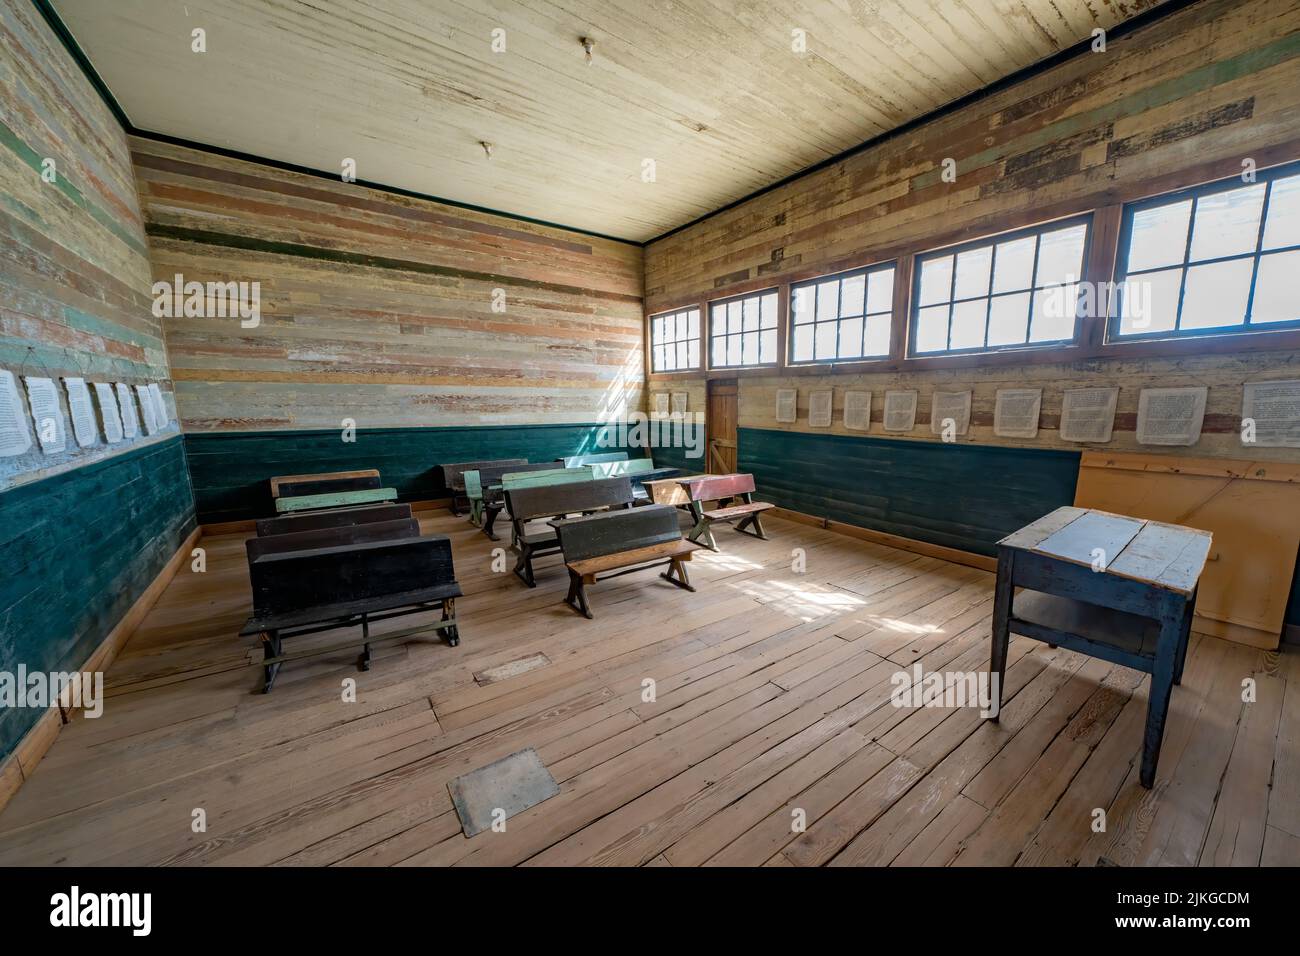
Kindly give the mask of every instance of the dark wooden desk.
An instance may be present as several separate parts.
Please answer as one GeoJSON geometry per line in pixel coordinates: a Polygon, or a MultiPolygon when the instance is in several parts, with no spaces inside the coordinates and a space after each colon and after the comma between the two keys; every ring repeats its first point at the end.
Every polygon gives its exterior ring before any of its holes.
{"type": "Polygon", "coordinates": [[[999,710],[1010,632],[1147,672],[1152,675],[1140,777],[1143,787],[1153,786],[1172,686],[1180,682],[1188,644],[1198,583],[1212,542],[1210,532],[1075,507],[1061,507],[998,542],[998,560],[992,635],[991,672],[996,675],[999,710]]]}

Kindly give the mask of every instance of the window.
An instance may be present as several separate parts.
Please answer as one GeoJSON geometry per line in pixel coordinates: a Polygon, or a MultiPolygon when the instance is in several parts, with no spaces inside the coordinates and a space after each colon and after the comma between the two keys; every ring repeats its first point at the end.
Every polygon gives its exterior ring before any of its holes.
{"type": "Polygon", "coordinates": [[[766,365],[774,365],[777,361],[777,292],[774,290],[710,303],[710,368],[766,365]]]}
{"type": "Polygon", "coordinates": [[[1300,168],[1295,165],[1259,173],[1256,182],[1245,185],[1238,178],[1125,206],[1117,267],[1117,294],[1109,328],[1110,339],[1167,338],[1300,327],[1300,168]]]}
{"type": "Polygon", "coordinates": [[[980,352],[1070,342],[1075,336],[1079,284],[1089,235],[1089,217],[1041,226],[918,256],[916,260],[909,356],[980,352]]]}
{"type": "Polygon", "coordinates": [[[700,312],[698,308],[690,308],[651,317],[652,371],[656,373],[698,369],[700,365],[700,312]]]}
{"type": "Polygon", "coordinates": [[[791,328],[790,361],[795,363],[840,361],[885,357],[889,354],[895,265],[891,263],[803,282],[791,287],[791,328]]]}

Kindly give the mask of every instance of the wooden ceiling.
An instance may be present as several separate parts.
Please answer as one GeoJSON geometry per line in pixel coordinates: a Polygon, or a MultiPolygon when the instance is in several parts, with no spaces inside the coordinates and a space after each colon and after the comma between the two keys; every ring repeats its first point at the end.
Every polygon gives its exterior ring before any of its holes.
{"type": "Polygon", "coordinates": [[[355,158],[360,179],[638,241],[647,240],[965,95],[1153,6],[1155,0],[436,0],[51,0],[57,11],[136,128],[326,171],[340,171],[343,158],[355,158]],[[191,31],[205,29],[207,53],[191,52],[191,31]],[[806,33],[806,53],[791,50],[795,28],[806,33]],[[643,160],[655,162],[655,182],[642,182],[643,160]],[[584,35],[596,40],[590,65],[579,41],[584,35]],[[505,29],[505,52],[491,48],[496,28],[505,29]],[[494,144],[490,160],[479,142],[494,144]]]}

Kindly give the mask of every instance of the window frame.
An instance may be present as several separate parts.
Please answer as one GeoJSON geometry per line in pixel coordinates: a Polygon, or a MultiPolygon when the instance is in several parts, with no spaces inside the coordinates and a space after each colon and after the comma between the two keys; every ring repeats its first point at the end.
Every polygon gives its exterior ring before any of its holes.
{"type": "MultiPolygon", "coordinates": [[[[895,352],[897,300],[896,292],[902,265],[900,258],[892,258],[866,265],[789,282],[787,291],[788,313],[786,318],[784,358],[786,368],[796,368],[882,362],[890,359],[895,352]],[[844,281],[858,275],[868,276],[891,269],[889,310],[883,313],[870,313],[865,311],[870,283],[869,277],[864,288],[862,317],[865,331],[866,318],[872,315],[885,315],[889,328],[889,340],[887,349],[883,354],[833,358],[796,360],[794,356],[796,324],[794,302],[799,289],[810,287],[814,289],[813,322],[803,324],[814,328],[814,356],[815,350],[816,325],[828,322],[817,322],[817,285],[836,279],[839,283],[837,306],[842,306],[844,281]]],[[[847,320],[837,308],[837,318],[827,321],[836,323],[837,353],[842,324],[847,320]]],[[[851,320],[859,316],[847,316],[851,320]]]]}
{"type": "Polygon", "coordinates": [[[1291,162],[1256,171],[1256,183],[1243,183],[1239,176],[1223,178],[1164,193],[1155,194],[1123,204],[1115,252],[1115,264],[1112,276],[1114,287],[1120,287],[1130,277],[1127,268],[1134,217],[1141,211],[1162,206],[1176,205],[1188,199],[1192,201],[1181,262],[1138,271],[1138,275],[1181,269],[1179,293],[1174,329],[1148,332],[1119,334],[1120,318],[1117,295],[1110,303],[1105,320],[1105,345],[1113,348],[1144,343],[1188,343],[1227,336],[1257,337],[1268,333],[1300,332],[1300,318],[1289,321],[1252,326],[1249,321],[1253,309],[1260,263],[1264,256],[1300,250],[1300,244],[1264,251],[1262,246],[1274,181],[1300,175],[1300,162],[1291,162]],[[1191,262],[1190,258],[1197,208],[1201,198],[1262,183],[1267,183],[1261,208],[1254,251],[1191,262]],[[1180,330],[1187,279],[1191,267],[1247,259],[1253,262],[1245,313],[1241,323],[1186,332],[1180,330]]]}
{"type": "MultiPolygon", "coordinates": [[[[782,329],[788,322],[788,310],[782,306],[786,297],[782,295],[780,286],[765,286],[758,289],[706,301],[707,317],[707,333],[704,345],[705,353],[703,360],[708,370],[733,372],[743,370],[780,368],[782,355],[782,329]],[[776,335],[775,355],[771,361],[733,365],[726,364],[715,365],[713,361],[713,339],[714,310],[730,303],[753,298],[760,301],[769,294],[775,298],[776,323],[772,328],[776,335]]],[[[761,354],[762,314],[760,310],[759,329],[734,333],[723,333],[722,337],[741,336],[743,353],[743,336],[747,334],[759,335],[759,349],[761,354]]]]}
{"type": "MultiPolygon", "coordinates": [[[[703,316],[699,304],[691,303],[672,309],[662,310],[647,316],[646,323],[648,364],[652,375],[675,375],[683,372],[698,373],[705,369],[703,350],[705,341],[703,316]],[[697,334],[694,339],[699,345],[699,361],[693,365],[682,366],[671,370],[655,370],[654,365],[654,320],[660,318],[688,314],[693,311],[700,312],[700,317],[697,326],[697,334]]],[[[682,339],[675,339],[669,344],[676,345],[681,342],[687,343],[689,356],[689,344],[693,339],[689,336],[682,339]]]]}
{"type": "MultiPolygon", "coordinates": [[[[1076,315],[1070,337],[1037,342],[1011,343],[1000,345],[922,352],[915,351],[920,309],[920,291],[923,265],[927,260],[952,256],[953,264],[949,293],[948,341],[952,339],[952,310],[960,302],[985,300],[987,304],[984,327],[985,343],[988,339],[992,305],[995,299],[1026,294],[1030,297],[1026,328],[1026,336],[1032,329],[1036,293],[1062,283],[998,293],[992,291],[997,264],[996,248],[998,244],[1079,225],[1086,227],[1077,283],[1088,281],[1095,229],[1095,210],[1044,221],[1011,230],[991,234],[955,244],[938,246],[914,253],[910,292],[905,319],[906,339],[903,356],[904,362],[978,356],[1010,352],[1037,352],[1049,349],[1063,349],[1079,345],[1086,316],[1076,315]],[[987,294],[958,300],[954,298],[957,275],[956,257],[963,252],[983,247],[992,247],[987,294]]],[[[1035,243],[1031,282],[1036,281],[1041,240],[1035,243]]]]}

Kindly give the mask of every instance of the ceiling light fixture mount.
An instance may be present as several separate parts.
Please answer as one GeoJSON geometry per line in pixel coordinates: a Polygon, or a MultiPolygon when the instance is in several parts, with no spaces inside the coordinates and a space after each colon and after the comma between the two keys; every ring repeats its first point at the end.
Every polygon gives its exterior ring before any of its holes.
{"type": "Polygon", "coordinates": [[[595,40],[585,36],[580,38],[580,43],[585,52],[585,58],[588,65],[592,64],[593,56],[593,51],[595,44],[595,40]]]}

